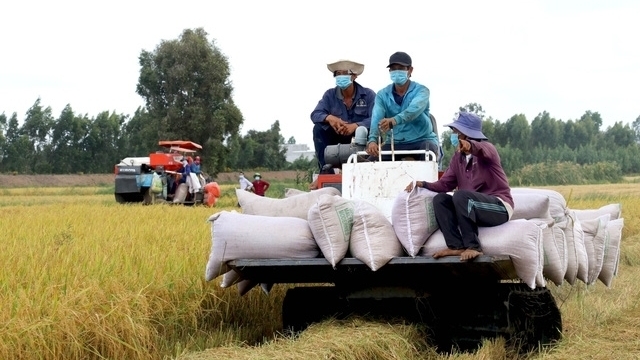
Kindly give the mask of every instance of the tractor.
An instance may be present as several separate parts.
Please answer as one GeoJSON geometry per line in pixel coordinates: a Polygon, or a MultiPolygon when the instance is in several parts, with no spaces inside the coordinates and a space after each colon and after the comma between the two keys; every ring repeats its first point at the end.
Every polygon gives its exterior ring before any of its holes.
{"type": "Polygon", "coordinates": [[[181,140],[162,140],[157,144],[165,150],[152,153],[147,157],[126,157],[114,167],[115,177],[115,200],[119,203],[139,203],[150,204],[160,202],[188,205],[202,204],[204,199],[203,191],[206,181],[202,175],[196,177],[191,183],[196,192],[189,192],[185,182],[180,182],[183,160],[188,156],[192,156],[203,147],[195,142],[181,140]]]}

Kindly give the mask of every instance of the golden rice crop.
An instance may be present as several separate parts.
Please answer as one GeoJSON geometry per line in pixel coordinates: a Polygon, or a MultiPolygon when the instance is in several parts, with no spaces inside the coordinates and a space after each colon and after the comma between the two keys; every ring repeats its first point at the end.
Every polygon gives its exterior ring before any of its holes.
{"type": "MultiPolygon", "coordinates": [[[[296,338],[280,337],[280,309],[287,286],[276,285],[268,297],[256,288],[240,298],[235,288],[220,289],[217,281],[206,283],[202,280],[210,248],[210,227],[206,220],[215,211],[237,209],[233,186],[223,186],[223,195],[215,208],[160,205],[118,205],[104,188],[81,188],[75,196],[66,189],[2,189],[0,199],[0,226],[3,242],[0,263],[0,359],[158,359],[169,358],[192,359],[326,359],[506,359],[515,357],[501,339],[488,341],[474,354],[437,355],[427,344],[420,328],[412,325],[378,323],[359,318],[343,321],[327,321],[313,326],[296,338]]],[[[631,359],[640,357],[640,291],[637,285],[640,281],[640,191],[631,184],[616,185],[556,187],[567,199],[571,208],[595,208],[614,202],[622,203],[624,223],[620,272],[609,290],[603,284],[551,287],[563,315],[564,339],[554,348],[529,355],[533,359],[631,359]]]]}

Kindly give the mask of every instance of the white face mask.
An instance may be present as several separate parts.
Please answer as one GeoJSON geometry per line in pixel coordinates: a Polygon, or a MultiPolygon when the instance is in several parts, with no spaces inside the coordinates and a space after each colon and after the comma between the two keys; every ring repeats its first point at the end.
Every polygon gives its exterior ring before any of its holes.
{"type": "Polygon", "coordinates": [[[254,177],[255,180],[260,180],[260,177],[254,177]]]}

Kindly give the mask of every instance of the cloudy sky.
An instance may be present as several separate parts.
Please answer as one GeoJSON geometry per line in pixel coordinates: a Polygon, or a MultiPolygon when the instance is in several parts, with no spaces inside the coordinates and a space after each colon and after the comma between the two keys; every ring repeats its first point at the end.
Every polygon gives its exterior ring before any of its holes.
{"type": "Polygon", "coordinates": [[[142,49],[152,50],[163,40],[177,39],[184,29],[202,27],[229,58],[235,101],[244,116],[243,134],[250,129],[267,130],[275,120],[279,120],[284,138],[294,136],[298,143],[312,144],[310,114],[325,90],[335,85],[332,75],[326,68],[327,63],[346,58],[365,63],[365,70],[358,82],[376,91],[390,83],[386,67],[389,56],[396,51],[404,51],[412,55],[414,67],[413,79],[431,89],[431,110],[441,125],[449,120],[458,107],[470,102],[480,103],[490,117],[504,121],[515,114],[524,113],[530,121],[543,110],[562,120],[579,118],[587,109],[602,114],[606,128],[617,121],[630,124],[640,113],[640,42],[636,19],[640,13],[640,2],[632,0],[494,1],[448,1],[406,0],[401,2],[316,0],[181,1],[27,1],[4,1],[0,7],[0,110],[9,116],[16,111],[21,122],[29,107],[40,97],[43,105],[51,107],[55,116],[69,103],[76,112],[94,116],[105,110],[132,115],[143,100],[135,91],[139,73],[138,57],[142,49]]]}

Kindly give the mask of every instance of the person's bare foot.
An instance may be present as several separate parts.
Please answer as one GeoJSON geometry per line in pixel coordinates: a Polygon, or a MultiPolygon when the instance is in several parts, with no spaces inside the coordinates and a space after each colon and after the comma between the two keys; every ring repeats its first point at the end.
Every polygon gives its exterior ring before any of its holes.
{"type": "Polygon", "coordinates": [[[446,256],[457,256],[462,254],[465,250],[461,249],[452,249],[446,248],[448,249],[441,250],[433,254],[433,257],[437,259],[446,256]]]}
{"type": "Polygon", "coordinates": [[[317,190],[318,188],[317,180],[313,181],[309,186],[309,190],[317,190]]]}
{"type": "Polygon", "coordinates": [[[467,261],[472,260],[483,254],[482,252],[477,250],[471,249],[465,249],[460,255],[460,260],[463,261],[467,261]]]}

